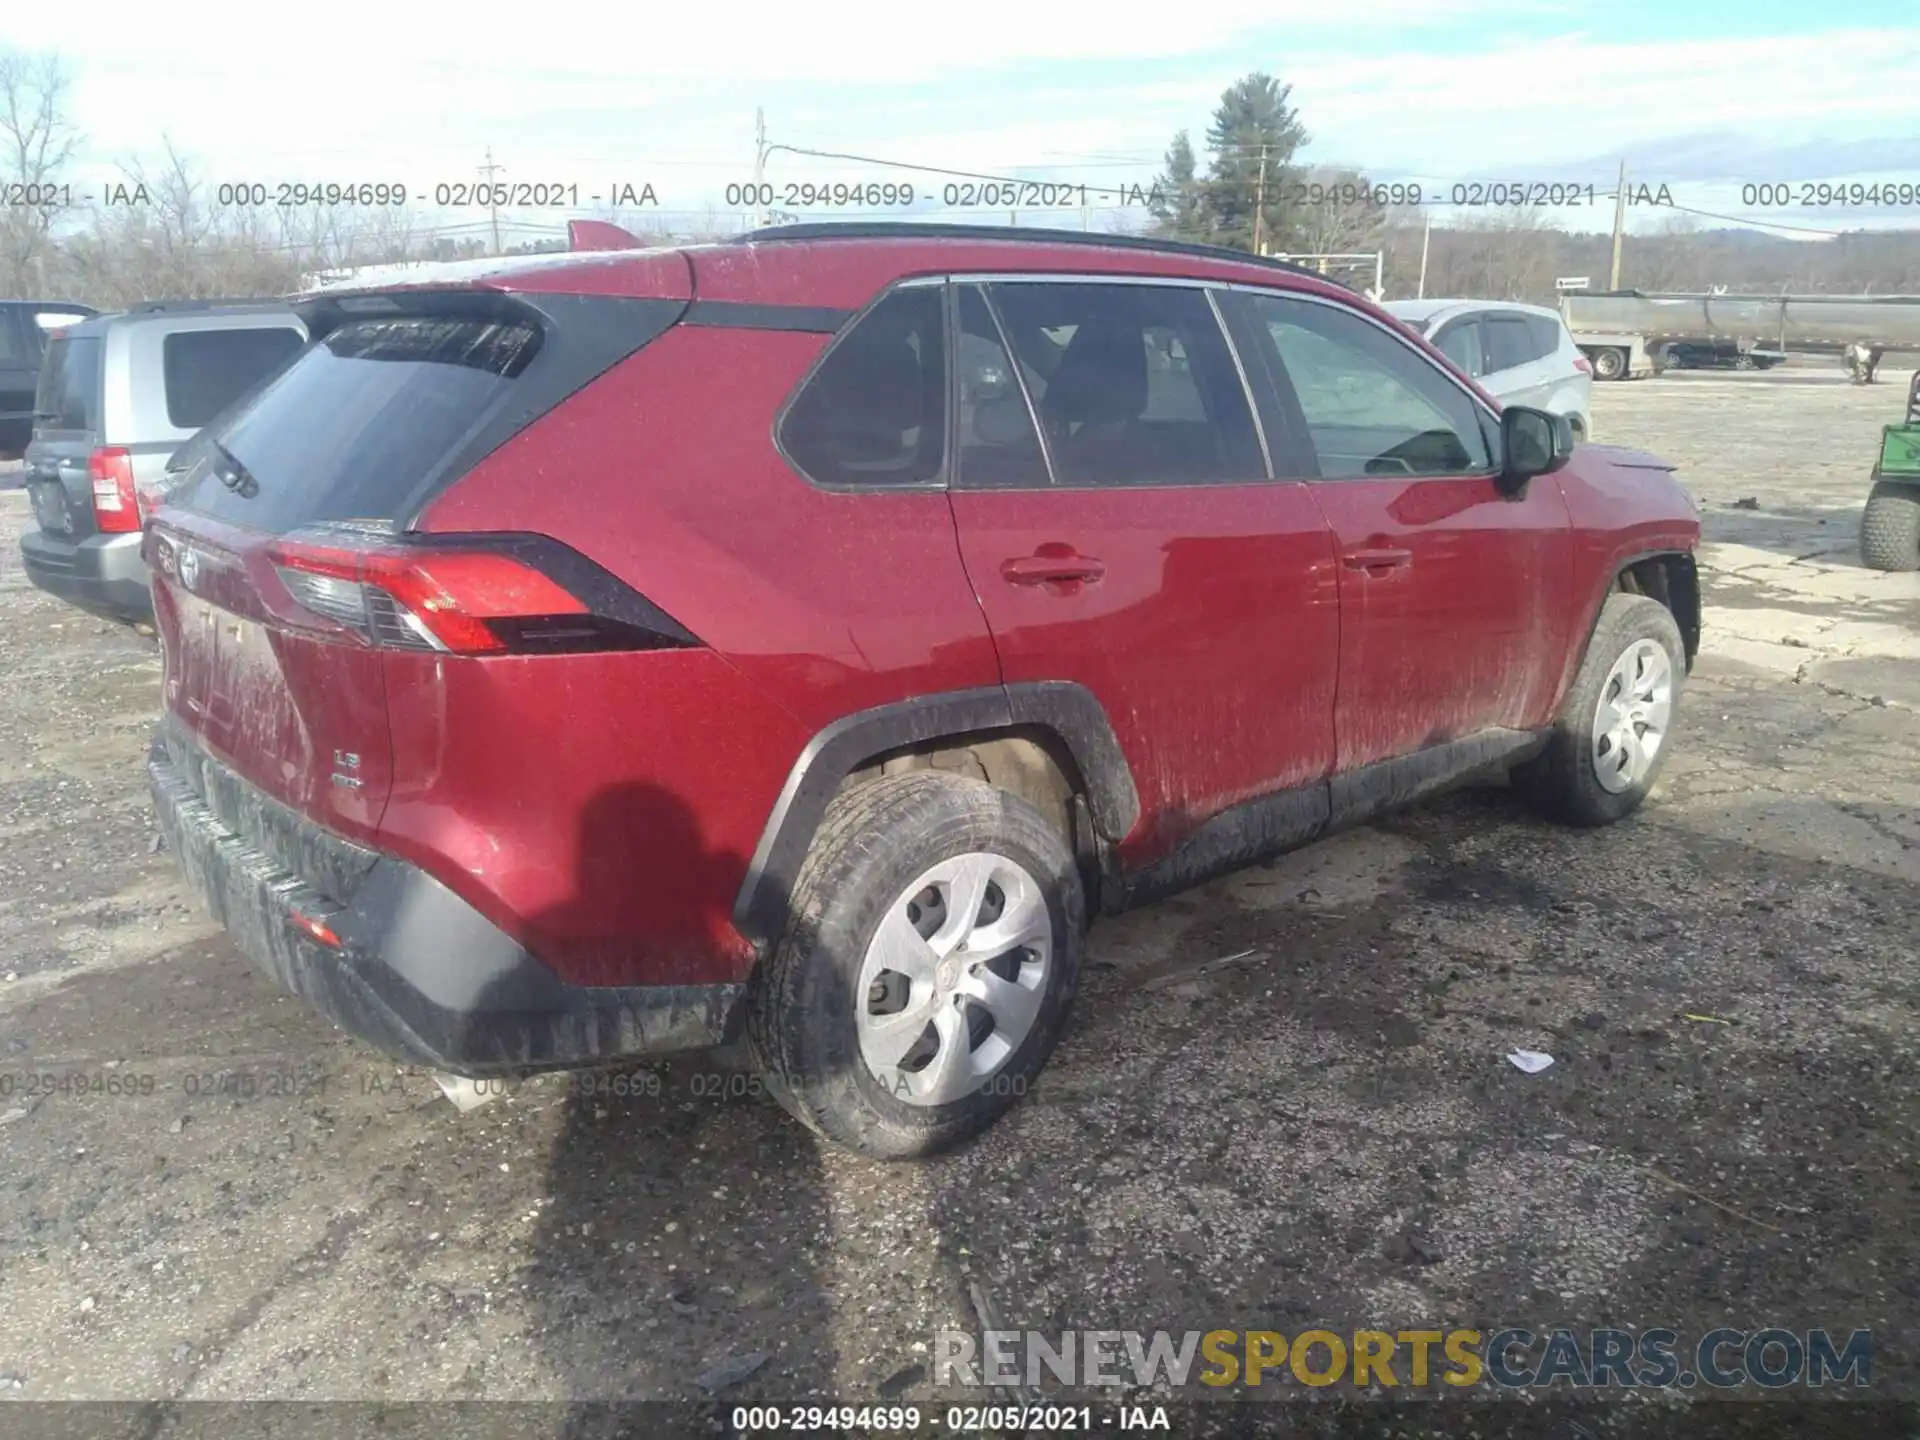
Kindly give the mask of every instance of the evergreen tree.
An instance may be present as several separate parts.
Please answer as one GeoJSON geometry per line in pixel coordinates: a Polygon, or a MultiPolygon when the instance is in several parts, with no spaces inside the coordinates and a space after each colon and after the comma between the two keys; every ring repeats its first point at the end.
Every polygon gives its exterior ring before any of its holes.
{"type": "Polygon", "coordinates": [[[1176,134],[1166,154],[1164,172],[1154,180],[1155,197],[1151,207],[1156,220],[1156,232],[1170,238],[1193,241],[1206,239],[1206,217],[1203,210],[1205,188],[1198,178],[1196,157],[1187,131],[1183,129],[1176,134]]]}
{"type": "Polygon", "coordinates": [[[1309,138],[1290,102],[1291,87],[1268,74],[1255,72],[1225,90],[1206,136],[1212,164],[1201,204],[1210,241],[1252,251],[1258,244],[1268,249],[1287,249],[1292,231],[1291,181],[1296,178],[1293,156],[1309,138]]]}

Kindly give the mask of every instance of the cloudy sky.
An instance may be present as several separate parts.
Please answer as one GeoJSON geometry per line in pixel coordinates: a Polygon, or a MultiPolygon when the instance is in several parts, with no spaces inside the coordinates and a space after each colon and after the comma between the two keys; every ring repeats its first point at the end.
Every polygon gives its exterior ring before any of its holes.
{"type": "MultiPolygon", "coordinates": [[[[83,181],[91,187],[168,136],[212,181],[398,182],[430,204],[436,184],[473,180],[490,147],[502,180],[578,185],[583,213],[616,183],[651,184],[663,213],[726,210],[725,186],[752,178],[757,106],[773,143],[935,167],[1110,187],[1149,183],[1175,129],[1201,134],[1222,88],[1255,68],[1288,80],[1312,140],[1302,159],[1359,166],[1378,179],[1416,179],[1444,196],[1455,183],[1523,179],[1609,186],[1622,159],[1632,184],[1664,185],[1681,205],[1813,230],[1920,223],[1920,205],[1751,206],[1743,187],[1766,182],[1920,182],[1920,88],[1887,78],[1920,72],[1920,13],[1894,0],[1226,0],[1154,7],[974,0],[956,9],[895,3],[728,6],[566,3],[467,9],[473,20],[454,25],[405,0],[330,0],[299,21],[283,8],[216,0],[90,0],[84,5],[12,5],[0,12],[0,45],[60,53],[74,73],[73,112],[87,139],[83,181]]],[[[774,152],[770,181],[905,181],[937,199],[946,178],[774,152]]],[[[1556,212],[1560,224],[1603,229],[1612,216],[1605,206],[1556,212]]],[[[509,219],[553,226],[554,214],[520,210],[509,219]]],[[[1635,228],[1663,218],[1642,208],[1635,228]]]]}

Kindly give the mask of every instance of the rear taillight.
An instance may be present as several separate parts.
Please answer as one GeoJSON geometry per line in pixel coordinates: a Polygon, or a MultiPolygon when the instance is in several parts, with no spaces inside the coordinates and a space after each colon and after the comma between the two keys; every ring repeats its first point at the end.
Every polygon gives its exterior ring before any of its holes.
{"type": "Polygon", "coordinates": [[[135,487],[132,460],[129,452],[121,448],[97,448],[90,453],[88,465],[96,523],[99,530],[106,533],[129,533],[141,530],[142,518],[135,487]]]}
{"type": "Polygon", "coordinates": [[[479,655],[543,649],[598,648],[612,638],[580,599],[545,573],[509,556],[478,550],[351,549],[282,540],[269,548],[269,557],[289,595],[309,612],[345,628],[375,647],[479,655]]]}
{"type": "Polygon", "coordinates": [[[1585,355],[1576,356],[1573,362],[1574,367],[1578,372],[1591,375],[1592,371],[1592,364],[1585,355]]]}

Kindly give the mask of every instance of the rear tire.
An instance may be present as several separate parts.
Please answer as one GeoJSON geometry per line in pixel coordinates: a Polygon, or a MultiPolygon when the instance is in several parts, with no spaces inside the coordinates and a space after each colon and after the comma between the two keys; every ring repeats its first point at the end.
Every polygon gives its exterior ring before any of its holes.
{"type": "Polygon", "coordinates": [[[1514,770],[1513,780],[1540,812],[1579,827],[1613,824],[1638,808],[1653,786],[1669,754],[1686,672],[1685,646],[1673,615],[1659,602],[1643,595],[1613,594],[1605,601],[1579,672],[1564,701],[1544,753],[1514,770]]]}
{"type": "Polygon", "coordinates": [[[1864,563],[1875,570],[1900,572],[1920,569],[1920,486],[1880,480],[1873,486],[1862,515],[1860,546],[1864,563]]]}
{"type": "Polygon", "coordinates": [[[748,1035],[770,1090],[790,1112],[823,1137],[873,1159],[901,1159],[932,1154],[981,1132],[1017,1102],[1045,1064],[1061,1031],[1077,985],[1086,911],[1080,871],[1064,838],[1025,800],[980,781],[944,771],[920,770],[860,783],[834,799],[793,888],[788,926],[750,989],[748,1035]]]}
{"type": "Polygon", "coordinates": [[[1613,347],[1604,347],[1594,350],[1592,360],[1595,378],[1608,381],[1621,379],[1624,375],[1627,367],[1626,351],[1613,347]]]}

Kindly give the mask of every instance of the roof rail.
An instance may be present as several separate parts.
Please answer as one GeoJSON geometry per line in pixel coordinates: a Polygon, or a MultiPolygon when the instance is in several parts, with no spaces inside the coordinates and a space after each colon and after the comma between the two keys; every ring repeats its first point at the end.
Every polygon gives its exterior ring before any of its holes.
{"type": "Polygon", "coordinates": [[[285,299],[269,296],[165,300],[140,302],[128,305],[121,314],[143,314],[214,309],[257,308],[288,308],[285,299]]]}
{"type": "Polygon", "coordinates": [[[1247,264],[1323,279],[1327,278],[1308,266],[1220,246],[1152,237],[1036,227],[902,222],[812,222],[768,227],[743,233],[728,243],[873,239],[949,239],[1079,245],[1136,250],[1247,264]]]}

